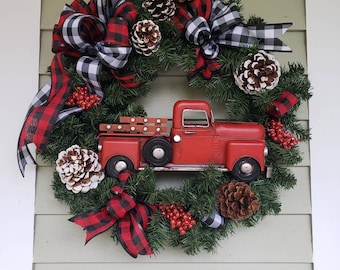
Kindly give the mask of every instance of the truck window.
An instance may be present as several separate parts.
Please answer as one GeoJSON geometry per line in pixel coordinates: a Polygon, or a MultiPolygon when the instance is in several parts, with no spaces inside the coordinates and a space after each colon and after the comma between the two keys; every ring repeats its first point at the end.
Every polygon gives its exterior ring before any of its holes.
{"type": "Polygon", "coordinates": [[[202,110],[197,110],[187,109],[183,111],[182,118],[182,123],[183,127],[209,127],[209,119],[208,119],[206,111],[202,110]]]}

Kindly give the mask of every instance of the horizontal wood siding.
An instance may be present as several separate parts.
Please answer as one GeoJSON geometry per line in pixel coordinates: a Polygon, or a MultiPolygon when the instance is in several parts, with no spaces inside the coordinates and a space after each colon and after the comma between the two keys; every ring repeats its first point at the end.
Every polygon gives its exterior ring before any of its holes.
{"type": "MultiPolygon", "coordinates": [[[[121,247],[116,245],[111,239],[108,232],[98,236],[84,246],[85,234],[81,228],[68,221],[70,217],[68,207],[55,199],[51,185],[54,166],[40,162],[37,171],[36,202],[35,213],[34,270],[54,270],[58,269],[77,270],[90,270],[94,269],[103,270],[118,268],[127,270],[132,269],[161,269],[167,267],[176,267],[181,270],[188,266],[199,270],[208,268],[242,270],[248,269],[259,270],[312,270],[311,203],[310,195],[309,154],[309,143],[301,144],[301,150],[303,154],[303,161],[292,169],[298,179],[297,187],[291,191],[282,190],[280,194],[282,203],[282,212],[277,216],[268,216],[254,228],[237,228],[234,235],[220,242],[220,246],[214,254],[201,253],[197,256],[187,256],[180,250],[168,248],[155,256],[148,257],[142,256],[135,260],[125,253],[121,247]]],[[[256,15],[264,18],[268,23],[285,22],[293,22],[293,26],[282,38],[292,49],[293,53],[275,53],[281,64],[285,65],[291,62],[301,62],[307,70],[305,30],[305,0],[243,0],[244,14],[246,18],[251,15],[256,15]]],[[[189,98],[199,98],[206,99],[205,91],[201,89],[192,89],[188,87],[185,75],[175,69],[159,76],[154,83],[150,94],[139,101],[144,104],[149,116],[166,117],[171,119],[172,107],[173,103],[179,99],[189,98]]],[[[47,69],[53,56],[51,52],[51,39],[52,27],[57,20],[66,0],[42,0],[41,38],[40,82],[42,86],[48,79],[47,69]]],[[[308,126],[308,104],[302,104],[299,113],[299,118],[304,125],[308,126]]],[[[223,118],[223,107],[218,104],[212,103],[216,118],[223,118]]],[[[171,176],[165,175],[165,181],[171,181],[171,176]]]]}
{"type": "Polygon", "coordinates": [[[170,269],[173,267],[177,269],[186,269],[205,270],[211,267],[215,270],[224,270],[228,269],[235,270],[242,270],[246,269],[259,270],[312,270],[312,266],[308,264],[270,264],[272,263],[262,264],[246,263],[242,264],[234,263],[230,263],[227,265],[223,263],[216,263],[212,266],[211,264],[205,263],[174,263],[176,264],[168,263],[159,263],[155,264],[143,263],[137,262],[139,263],[117,263],[113,264],[109,263],[94,264],[90,263],[74,264],[42,264],[36,265],[35,270],[59,270],[63,269],[70,270],[92,270],[96,269],[101,270],[111,270],[115,268],[117,269],[132,270],[149,270],[170,269]]]}

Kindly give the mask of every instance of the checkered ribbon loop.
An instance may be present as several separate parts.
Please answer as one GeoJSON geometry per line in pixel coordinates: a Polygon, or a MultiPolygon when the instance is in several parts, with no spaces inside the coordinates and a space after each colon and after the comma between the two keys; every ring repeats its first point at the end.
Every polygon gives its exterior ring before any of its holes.
{"type": "Polygon", "coordinates": [[[214,40],[212,40],[211,30],[209,25],[207,21],[203,17],[199,16],[200,17],[195,17],[191,19],[187,22],[186,27],[185,35],[186,39],[192,43],[201,47],[204,56],[209,59],[213,59],[216,58],[219,52],[219,47],[214,40]]]}
{"type": "Polygon", "coordinates": [[[116,224],[116,228],[119,241],[128,254],[135,258],[139,255],[150,255],[153,253],[149,245],[144,231],[147,227],[148,223],[148,217],[152,215],[154,210],[153,207],[143,203],[137,202],[124,191],[124,187],[131,173],[126,171],[120,173],[118,177],[119,185],[112,188],[113,197],[108,201],[106,205],[100,209],[79,214],[71,218],[70,221],[73,222],[82,227],[86,230],[86,243],[95,236],[107,230],[116,224]]]}
{"type": "MultiPolygon", "coordinates": [[[[249,47],[258,43],[260,49],[271,51],[291,51],[291,49],[282,42],[278,37],[285,33],[292,23],[272,24],[250,25],[243,24],[236,3],[232,3],[227,5],[218,0],[194,0],[189,3],[187,8],[183,7],[178,7],[174,21],[179,27],[188,41],[198,46],[201,51],[198,55],[202,55],[205,59],[216,59],[219,53],[221,45],[235,47],[249,47]]],[[[208,63],[205,67],[196,65],[193,73],[209,68],[208,63]]],[[[216,64],[212,67],[217,68],[216,64]]]]}
{"type": "Polygon", "coordinates": [[[201,221],[209,227],[217,229],[220,229],[225,227],[225,221],[223,217],[218,213],[216,209],[215,209],[213,213],[209,216],[206,216],[201,219],[201,221]]]}
{"type": "Polygon", "coordinates": [[[87,4],[82,0],[74,0],[70,5],[66,5],[53,31],[53,41],[52,50],[55,54],[51,64],[51,83],[46,84],[35,96],[29,108],[18,142],[17,158],[19,167],[23,177],[26,164],[35,164],[35,160],[28,145],[33,144],[37,147],[37,151],[42,152],[45,148],[50,134],[55,124],[69,116],[70,114],[82,111],[81,107],[74,107],[67,109],[63,109],[65,103],[71,92],[71,85],[69,77],[64,68],[64,55],[79,58],[76,68],[78,73],[83,77],[90,91],[95,93],[103,99],[104,94],[101,89],[99,75],[102,65],[108,66],[115,79],[125,88],[135,88],[142,84],[134,81],[137,74],[122,75],[119,70],[127,63],[129,54],[132,49],[129,39],[129,29],[133,24],[136,18],[136,7],[131,3],[124,0],[92,0],[87,4]]]}

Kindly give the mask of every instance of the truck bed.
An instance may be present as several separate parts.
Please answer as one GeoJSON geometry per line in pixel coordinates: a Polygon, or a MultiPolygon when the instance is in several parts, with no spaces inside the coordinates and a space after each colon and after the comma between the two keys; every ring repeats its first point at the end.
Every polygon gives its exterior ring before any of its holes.
{"type": "Polygon", "coordinates": [[[169,119],[165,118],[158,118],[136,117],[120,117],[120,123],[116,123],[112,124],[111,123],[107,123],[100,124],[99,129],[102,133],[99,135],[112,136],[144,136],[148,137],[160,135],[165,136],[169,136],[167,124],[169,119]]]}

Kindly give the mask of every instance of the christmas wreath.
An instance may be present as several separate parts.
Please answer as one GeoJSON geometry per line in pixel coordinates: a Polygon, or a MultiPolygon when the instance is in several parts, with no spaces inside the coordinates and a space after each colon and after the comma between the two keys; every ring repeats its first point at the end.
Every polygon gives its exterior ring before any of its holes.
{"type": "Polygon", "coordinates": [[[194,255],[203,250],[214,251],[220,240],[233,233],[235,226],[255,226],[264,216],[280,213],[279,189],[292,189],[297,180],[289,168],[302,160],[298,143],[310,139],[310,131],[297,120],[296,113],[300,104],[310,98],[310,84],[300,63],[291,63],[286,67],[281,66],[270,51],[291,51],[279,38],[292,24],[266,24],[263,19],[253,16],[246,21],[241,14],[241,2],[236,0],[133,0],[89,1],[75,0],[70,5],[66,5],[53,31],[53,44],[52,49],[55,54],[50,67],[51,81],[39,91],[32,102],[21,132],[18,145],[18,160],[22,174],[26,164],[35,162],[31,154],[29,144],[34,143],[43,160],[56,164],[53,183],[55,197],[68,205],[73,216],[70,220],[86,229],[86,242],[98,234],[111,228],[112,238],[120,242],[124,249],[132,256],[157,253],[166,246],[181,247],[187,254],[194,255]],[[225,120],[232,121],[255,122],[265,127],[268,152],[265,163],[272,168],[271,178],[260,175],[253,181],[242,181],[212,165],[184,180],[180,187],[158,188],[157,183],[157,174],[152,166],[147,166],[141,171],[130,171],[123,166],[116,177],[106,175],[98,157],[97,148],[100,123],[118,123],[121,116],[147,116],[138,99],[147,95],[154,79],[161,73],[175,67],[186,73],[191,91],[205,91],[210,100],[225,104],[226,111],[225,120]]]}

